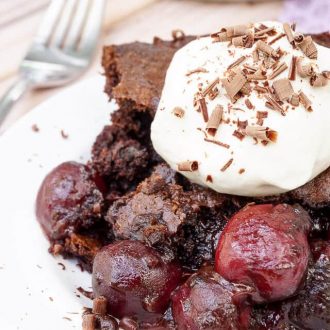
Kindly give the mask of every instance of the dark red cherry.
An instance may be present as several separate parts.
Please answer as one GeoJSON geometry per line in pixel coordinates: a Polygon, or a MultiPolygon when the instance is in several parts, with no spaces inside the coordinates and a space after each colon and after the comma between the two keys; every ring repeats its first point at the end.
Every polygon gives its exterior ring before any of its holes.
{"type": "Polygon", "coordinates": [[[283,204],[275,206],[270,204],[252,205],[246,207],[233,216],[226,226],[220,237],[219,243],[216,251],[215,266],[217,272],[229,281],[250,285],[256,289],[252,299],[257,303],[281,300],[295,294],[305,277],[310,253],[307,237],[311,224],[309,216],[302,208],[283,204]]]}
{"type": "Polygon", "coordinates": [[[37,218],[47,236],[51,239],[63,239],[71,233],[83,228],[88,228],[95,223],[98,218],[100,218],[103,201],[103,197],[89,171],[85,165],[74,162],[65,162],[53,169],[45,178],[39,190],[36,202],[36,212],[37,218]]]}
{"type": "Polygon", "coordinates": [[[182,273],[180,267],[173,262],[167,262],[162,259],[160,254],[152,248],[146,246],[138,241],[130,241],[126,240],[111,244],[101,249],[96,255],[93,266],[93,288],[95,296],[105,296],[108,301],[108,308],[109,312],[116,317],[121,318],[125,316],[137,319],[139,321],[146,321],[151,322],[159,320],[166,309],[169,303],[171,293],[176,288],[180,281],[182,273]]]}
{"type": "Polygon", "coordinates": [[[206,330],[227,329],[225,330],[247,329],[249,323],[250,313],[250,307],[246,301],[252,289],[244,285],[239,285],[233,284],[227,281],[214,271],[207,269],[194,274],[181,286],[176,290],[172,296],[172,314],[178,330],[206,330]]]}

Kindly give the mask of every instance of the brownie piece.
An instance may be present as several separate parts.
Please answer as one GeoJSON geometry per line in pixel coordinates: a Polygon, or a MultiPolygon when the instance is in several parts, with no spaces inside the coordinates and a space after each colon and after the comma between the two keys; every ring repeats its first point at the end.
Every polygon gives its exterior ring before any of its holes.
{"type": "Polygon", "coordinates": [[[156,37],[152,44],[137,42],[127,44],[106,46],[103,50],[102,64],[106,78],[105,92],[112,98],[116,99],[117,103],[121,106],[128,102],[138,110],[155,112],[158,105],[167,69],[176,50],[180,48],[196,37],[188,37],[174,33],[174,39],[171,41],[164,41],[156,37]]]}
{"type": "Polygon", "coordinates": [[[171,170],[164,163],[156,167],[150,177],[140,183],[135,191],[122,197],[111,206],[107,214],[106,219],[112,226],[115,237],[119,239],[134,239],[146,242],[148,244],[168,253],[170,258],[175,256],[188,268],[196,269],[205,261],[211,261],[218,237],[229,216],[242,206],[236,199],[195,185],[187,184],[185,188],[179,183],[185,182],[180,175],[171,170]]]}

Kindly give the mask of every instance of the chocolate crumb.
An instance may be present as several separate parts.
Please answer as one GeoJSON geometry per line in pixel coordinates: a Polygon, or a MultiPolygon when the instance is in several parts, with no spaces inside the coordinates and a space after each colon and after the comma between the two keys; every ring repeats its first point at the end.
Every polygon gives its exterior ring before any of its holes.
{"type": "Polygon", "coordinates": [[[233,158],[231,158],[231,159],[227,161],[227,162],[221,169],[222,172],[226,171],[226,169],[228,169],[231,165],[233,162],[233,158]]]}
{"type": "Polygon", "coordinates": [[[211,175],[207,175],[206,180],[208,182],[214,183],[213,182],[213,180],[211,175]]]}
{"type": "Polygon", "coordinates": [[[241,168],[238,173],[241,174],[243,174],[245,171],[245,169],[243,168],[241,168]]]}
{"type": "Polygon", "coordinates": [[[63,139],[68,139],[69,135],[67,133],[66,134],[64,130],[61,130],[61,135],[63,139]]]}
{"type": "Polygon", "coordinates": [[[183,117],[185,113],[184,109],[183,109],[180,107],[175,107],[172,112],[173,112],[173,113],[176,117],[181,118],[183,117]]]}
{"type": "Polygon", "coordinates": [[[55,300],[51,297],[49,297],[49,300],[52,302],[55,300]]]}
{"type": "Polygon", "coordinates": [[[36,125],[38,124],[33,124],[31,127],[32,131],[35,132],[39,132],[40,130],[38,126],[36,125]]]}

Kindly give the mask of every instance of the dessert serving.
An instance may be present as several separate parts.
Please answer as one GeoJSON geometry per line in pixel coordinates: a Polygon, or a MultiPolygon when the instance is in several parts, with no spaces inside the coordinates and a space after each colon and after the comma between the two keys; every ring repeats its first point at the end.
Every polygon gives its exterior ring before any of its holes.
{"type": "Polygon", "coordinates": [[[135,43],[104,47],[102,62],[106,79],[105,92],[120,105],[93,144],[91,160],[86,164],[68,162],[61,164],[48,174],[41,185],[36,202],[37,219],[50,242],[50,252],[55,255],[78,258],[81,266],[92,273],[93,308],[85,310],[82,329],[191,329],[330,329],[330,114],[329,110],[330,92],[330,33],[309,36],[299,33],[295,26],[276,22],[264,22],[223,28],[208,36],[198,38],[184,35],[183,31],[173,31],[173,41],[165,41],[155,38],[153,44],[135,43]]]}

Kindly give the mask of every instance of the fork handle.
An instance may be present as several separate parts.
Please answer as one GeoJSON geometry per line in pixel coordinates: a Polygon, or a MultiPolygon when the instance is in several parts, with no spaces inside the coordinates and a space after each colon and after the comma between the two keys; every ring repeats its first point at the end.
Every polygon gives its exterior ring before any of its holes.
{"type": "Polygon", "coordinates": [[[31,83],[28,79],[24,78],[21,78],[12,85],[3,96],[0,101],[0,125],[3,123],[6,117],[10,110],[13,106],[27,91],[31,89],[31,83]]]}

